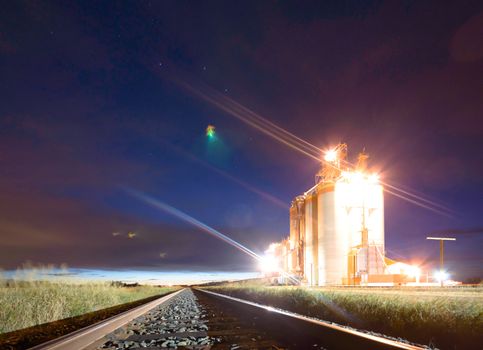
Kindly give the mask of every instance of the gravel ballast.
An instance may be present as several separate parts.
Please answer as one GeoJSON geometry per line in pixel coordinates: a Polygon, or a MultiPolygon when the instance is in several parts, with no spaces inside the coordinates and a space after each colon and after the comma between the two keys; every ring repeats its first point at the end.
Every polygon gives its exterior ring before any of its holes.
{"type": "Polygon", "coordinates": [[[207,334],[208,329],[207,322],[207,315],[202,306],[198,303],[196,298],[191,290],[187,289],[180,293],[177,297],[170,301],[157,307],[146,314],[135,319],[126,326],[107,336],[107,341],[97,349],[106,349],[165,348],[176,348],[181,347],[201,349],[208,348],[214,344],[221,342],[221,338],[211,337],[207,334]]]}

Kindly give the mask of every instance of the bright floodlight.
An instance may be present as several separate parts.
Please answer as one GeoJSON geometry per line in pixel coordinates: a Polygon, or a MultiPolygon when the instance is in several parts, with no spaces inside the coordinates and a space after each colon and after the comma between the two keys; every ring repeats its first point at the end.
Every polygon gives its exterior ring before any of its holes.
{"type": "Polygon", "coordinates": [[[264,255],[259,261],[259,267],[261,271],[267,273],[276,272],[280,270],[279,266],[278,261],[273,255],[264,255]]]}
{"type": "Polygon", "coordinates": [[[408,276],[412,277],[417,278],[420,276],[421,272],[420,268],[417,266],[410,266],[407,271],[408,276]]]}
{"type": "Polygon", "coordinates": [[[448,273],[445,271],[441,270],[436,272],[435,272],[434,276],[438,282],[442,282],[446,281],[449,277],[448,273]]]}
{"type": "Polygon", "coordinates": [[[324,159],[329,162],[333,162],[337,160],[337,151],[335,150],[329,150],[325,152],[325,154],[324,159]]]}
{"type": "Polygon", "coordinates": [[[369,182],[373,183],[377,183],[379,180],[379,175],[375,173],[371,174],[368,178],[369,182]]]}
{"type": "Polygon", "coordinates": [[[362,183],[364,179],[364,174],[362,172],[356,171],[358,172],[353,173],[352,178],[352,182],[357,183],[362,183]]]}

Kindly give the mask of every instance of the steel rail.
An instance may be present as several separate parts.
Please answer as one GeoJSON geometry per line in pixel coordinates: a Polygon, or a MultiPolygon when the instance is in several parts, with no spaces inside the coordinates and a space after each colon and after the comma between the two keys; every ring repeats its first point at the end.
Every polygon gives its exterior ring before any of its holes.
{"type": "Polygon", "coordinates": [[[343,334],[368,340],[378,344],[397,349],[414,350],[423,350],[427,348],[390,339],[370,334],[324,321],[315,319],[295,313],[287,311],[245,300],[206,290],[197,287],[196,290],[232,301],[251,306],[263,310],[288,317],[307,322],[341,332],[343,334]]]}
{"type": "Polygon", "coordinates": [[[63,350],[82,349],[90,345],[118,328],[123,326],[138,317],[146,313],[152,309],[168,301],[177,295],[186,288],[184,288],[143,305],[137,307],[94,324],[65,335],[35,346],[28,350],[63,350]]]}

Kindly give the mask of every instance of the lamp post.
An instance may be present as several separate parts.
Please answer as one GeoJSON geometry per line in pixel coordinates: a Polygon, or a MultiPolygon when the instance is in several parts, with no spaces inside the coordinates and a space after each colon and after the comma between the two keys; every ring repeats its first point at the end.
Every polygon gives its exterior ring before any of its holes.
{"type": "Polygon", "coordinates": [[[425,239],[430,240],[439,240],[440,242],[440,279],[441,287],[443,286],[444,280],[444,241],[455,241],[456,239],[457,238],[443,237],[428,237],[425,239]]]}

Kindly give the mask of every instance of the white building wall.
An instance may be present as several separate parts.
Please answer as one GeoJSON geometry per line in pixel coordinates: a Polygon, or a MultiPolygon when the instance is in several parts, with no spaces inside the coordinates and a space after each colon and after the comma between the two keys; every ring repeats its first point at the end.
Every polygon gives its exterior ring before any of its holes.
{"type": "Polygon", "coordinates": [[[305,257],[304,268],[304,274],[306,278],[309,285],[314,285],[315,279],[315,262],[313,254],[313,224],[313,210],[310,196],[309,195],[305,202],[305,244],[304,248],[305,252],[304,257],[305,257]]]}
{"type": "Polygon", "coordinates": [[[345,236],[345,241],[341,244],[346,253],[345,254],[346,258],[352,248],[361,244],[362,212],[362,203],[360,194],[353,185],[344,181],[340,181],[336,183],[335,190],[335,195],[336,197],[335,204],[337,228],[340,233],[340,235],[345,236]]]}
{"type": "Polygon", "coordinates": [[[366,179],[359,181],[353,179],[341,178],[330,189],[330,184],[318,186],[316,195],[314,192],[308,195],[305,200],[305,217],[304,275],[309,285],[340,285],[349,276],[348,261],[350,251],[354,248],[360,248],[362,241],[362,227],[363,215],[368,233],[369,246],[376,245],[381,254],[384,254],[384,211],[383,188],[379,183],[372,183],[366,179]]]}
{"type": "Polygon", "coordinates": [[[319,239],[319,285],[335,285],[342,284],[342,280],[347,273],[347,243],[346,230],[341,230],[341,223],[344,224],[339,218],[340,213],[337,207],[337,197],[336,193],[337,189],[335,186],[334,190],[323,192],[318,195],[319,203],[319,231],[318,235],[319,239]]]}
{"type": "Polygon", "coordinates": [[[370,186],[367,200],[368,204],[367,212],[366,216],[368,219],[367,224],[369,231],[369,244],[373,244],[382,246],[384,250],[385,241],[384,238],[385,237],[384,230],[384,209],[383,186],[376,184],[370,186]]]}
{"type": "Polygon", "coordinates": [[[352,248],[361,245],[363,212],[366,226],[368,230],[369,245],[375,244],[382,248],[380,253],[384,254],[384,227],[383,194],[382,186],[365,181],[361,183],[354,183],[341,180],[334,184],[334,190],[321,191],[318,195],[318,231],[318,285],[335,285],[342,284],[344,279],[348,277],[348,255],[352,248]]]}

